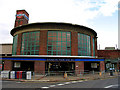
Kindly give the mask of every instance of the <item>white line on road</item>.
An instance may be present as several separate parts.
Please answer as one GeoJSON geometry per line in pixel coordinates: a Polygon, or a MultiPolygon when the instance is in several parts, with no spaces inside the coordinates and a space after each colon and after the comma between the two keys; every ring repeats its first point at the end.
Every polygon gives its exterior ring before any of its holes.
{"type": "Polygon", "coordinates": [[[115,86],[119,86],[117,85],[110,85],[103,88],[110,88],[115,86]]]}
{"type": "Polygon", "coordinates": [[[60,86],[68,84],[77,83],[82,82],[84,81],[73,81],[71,82],[67,82],[54,85],[51,85],[47,87],[40,87],[46,89],[48,88],[51,88],[56,86],[60,86]]]}
{"type": "Polygon", "coordinates": [[[77,81],[80,82],[84,82],[82,81],[77,81]]]}
{"type": "Polygon", "coordinates": [[[77,83],[79,81],[73,81],[70,83],[77,83]]]}
{"type": "Polygon", "coordinates": [[[51,85],[48,87],[55,87],[57,85],[51,85]]]}
{"type": "Polygon", "coordinates": [[[43,88],[50,88],[48,87],[40,87],[43,88]]]}
{"type": "Polygon", "coordinates": [[[63,84],[70,84],[72,82],[66,82],[63,84]]]}
{"type": "Polygon", "coordinates": [[[64,84],[56,84],[60,86],[62,85],[66,85],[64,84]]]}

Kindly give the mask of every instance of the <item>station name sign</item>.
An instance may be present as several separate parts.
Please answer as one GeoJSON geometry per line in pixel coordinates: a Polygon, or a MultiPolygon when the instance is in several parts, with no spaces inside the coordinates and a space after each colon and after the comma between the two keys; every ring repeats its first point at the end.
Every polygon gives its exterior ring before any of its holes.
{"type": "Polygon", "coordinates": [[[50,58],[45,61],[76,61],[73,59],[50,59],[50,58]]]}

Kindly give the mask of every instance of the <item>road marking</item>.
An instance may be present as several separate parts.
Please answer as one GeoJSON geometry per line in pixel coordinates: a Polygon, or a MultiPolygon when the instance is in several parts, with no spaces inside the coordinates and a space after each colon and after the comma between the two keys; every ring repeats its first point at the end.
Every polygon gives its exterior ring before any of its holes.
{"type": "Polygon", "coordinates": [[[51,85],[48,87],[55,87],[57,85],[51,85]]]}
{"type": "Polygon", "coordinates": [[[84,82],[82,81],[77,81],[80,82],[84,82]]]}
{"type": "Polygon", "coordinates": [[[63,84],[70,84],[72,82],[66,82],[63,84]]]}
{"type": "Polygon", "coordinates": [[[50,88],[48,87],[40,87],[43,88],[50,88]]]}
{"type": "Polygon", "coordinates": [[[70,83],[77,83],[79,81],[73,81],[70,83]]]}
{"type": "Polygon", "coordinates": [[[40,87],[46,89],[48,88],[51,88],[56,86],[60,86],[68,84],[77,83],[82,82],[84,81],[74,81],[70,82],[61,83],[54,85],[50,85],[47,87],[40,87]]]}
{"type": "Polygon", "coordinates": [[[103,88],[110,88],[115,86],[119,86],[117,85],[110,85],[103,88]]]}
{"type": "Polygon", "coordinates": [[[56,84],[60,86],[62,85],[66,85],[64,84],[56,84]]]}

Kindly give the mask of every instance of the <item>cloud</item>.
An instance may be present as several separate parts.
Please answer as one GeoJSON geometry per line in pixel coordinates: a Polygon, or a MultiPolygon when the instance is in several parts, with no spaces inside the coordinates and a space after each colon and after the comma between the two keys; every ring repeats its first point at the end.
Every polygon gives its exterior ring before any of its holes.
{"type": "Polygon", "coordinates": [[[0,39],[0,43],[9,42],[11,41],[12,43],[12,36],[8,33],[3,32],[6,30],[6,32],[10,32],[11,29],[14,28],[15,17],[16,11],[17,10],[25,9],[29,14],[29,23],[40,22],[64,22],[76,24],[87,26],[89,25],[89,24],[88,20],[92,20],[100,16],[98,15],[108,16],[112,16],[113,14],[117,9],[117,5],[119,0],[19,0],[21,1],[15,0],[0,0],[0,12],[1,10],[0,19],[0,35],[2,36],[0,39]],[[11,38],[9,41],[8,38],[11,38]],[[2,40],[4,37],[4,41],[2,40]]]}

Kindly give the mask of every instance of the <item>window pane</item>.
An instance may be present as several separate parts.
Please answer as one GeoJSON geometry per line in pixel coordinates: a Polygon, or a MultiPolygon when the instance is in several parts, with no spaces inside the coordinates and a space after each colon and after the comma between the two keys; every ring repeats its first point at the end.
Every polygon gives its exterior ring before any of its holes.
{"type": "Polygon", "coordinates": [[[89,47],[90,47],[90,36],[84,34],[78,33],[78,55],[81,56],[90,56],[91,55],[91,51],[89,47]]]}
{"type": "MultiPolygon", "coordinates": [[[[70,46],[71,42],[71,38],[70,37],[71,33],[69,32],[55,31],[48,31],[48,39],[47,43],[48,41],[47,48],[48,46],[47,53],[50,55],[56,55],[54,54],[59,55],[69,55],[65,52],[67,52],[67,49],[70,53],[71,52],[71,44],[70,46]],[[50,46],[54,48],[52,49],[48,48],[51,47],[50,46]],[[70,49],[68,49],[66,48],[69,47],[70,49]],[[52,32],[52,36],[51,34],[52,32]],[[52,52],[49,52],[50,51],[52,52]]],[[[71,55],[71,54],[72,53],[68,54],[71,55]]]]}
{"type": "Polygon", "coordinates": [[[39,31],[36,32],[31,32],[23,33],[22,35],[22,39],[21,50],[21,54],[26,55],[39,55],[38,51],[39,53],[39,41],[40,35],[39,37],[40,33],[39,31]]]}

